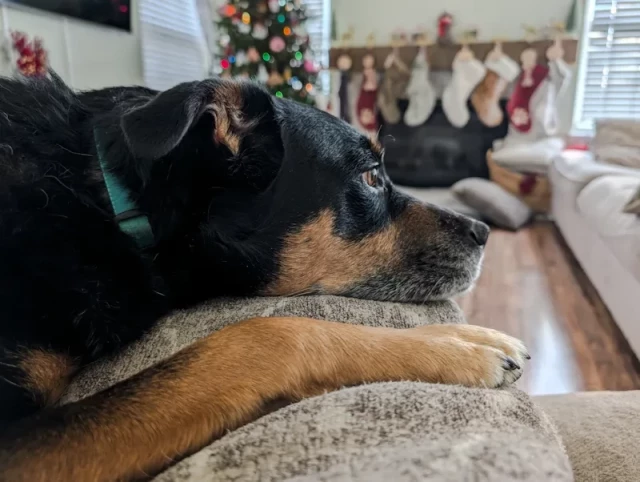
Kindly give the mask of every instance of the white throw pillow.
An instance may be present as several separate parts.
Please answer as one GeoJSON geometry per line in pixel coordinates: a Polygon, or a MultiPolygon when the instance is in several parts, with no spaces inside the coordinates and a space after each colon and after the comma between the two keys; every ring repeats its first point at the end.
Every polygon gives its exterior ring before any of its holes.
{"type": "Polygon", "coordinates": [[[597,159],[604,162],[640,169],[640,121],[630,120],[600,120],[596,122],[596,132],[593,142],[592,149],[597,159]]]}

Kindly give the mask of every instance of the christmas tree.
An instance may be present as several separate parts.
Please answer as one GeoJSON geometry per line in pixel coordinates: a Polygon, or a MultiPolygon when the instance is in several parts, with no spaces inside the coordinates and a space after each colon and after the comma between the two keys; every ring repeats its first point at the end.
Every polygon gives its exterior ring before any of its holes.
{"type": "Polygon", "coordinates": [[[310,48],[309,37],[305,24],[307,18],[302,0],[229,0],[220,8],[217,22],[221,49],[217,72],[223,76],[254,78],[265,84],[270,91],[278,97],[290,98],[308,104],[314,105],[314,92],[319,66],[314,59],[310,48]]]}

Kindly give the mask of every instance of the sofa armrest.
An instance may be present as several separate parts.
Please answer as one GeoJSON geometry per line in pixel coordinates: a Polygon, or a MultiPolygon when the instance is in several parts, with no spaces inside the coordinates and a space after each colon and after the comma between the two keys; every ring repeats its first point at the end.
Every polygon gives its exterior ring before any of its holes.
{"type": "Polygon", "coordinates": [[[591,152],[568,150],[555,158],[553,164],[554,170],[561,176],[574,184],[580,185],[580,189],[585,186],[594,179],[606,175],[619,175],[636,177],[640,178],[640,169],[636,169],[604,163],[597,162],[591,152]]]}
{"type": "Polygon", "coordinates": [[[590,392],[538,397],[533,398],[535,402],[556,423],[570,459],[576,481],[587,481],[638,482],[640,473],[640,458],[637,447],[637,439],[640,432],[640,418],[639,414],[640,400],[640,391],[628,391],[626,392],[590,392]]]}

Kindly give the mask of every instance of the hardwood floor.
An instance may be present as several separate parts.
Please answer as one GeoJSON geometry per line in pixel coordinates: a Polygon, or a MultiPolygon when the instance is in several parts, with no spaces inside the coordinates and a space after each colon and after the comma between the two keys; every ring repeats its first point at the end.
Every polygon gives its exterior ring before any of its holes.
{"type": "Polygon", "coordinates": [[[600,298],[552,223],[540,222],[516,233],[494,230],[488,243],[483,272],[475,289],[458,300],[470,323],[502,330],[524,340],[532,353],[532,360],[519,383],[520,388],[534,395],[563,393],[586,390],[623,390],[640,389],[640,365],[600,298]]]}

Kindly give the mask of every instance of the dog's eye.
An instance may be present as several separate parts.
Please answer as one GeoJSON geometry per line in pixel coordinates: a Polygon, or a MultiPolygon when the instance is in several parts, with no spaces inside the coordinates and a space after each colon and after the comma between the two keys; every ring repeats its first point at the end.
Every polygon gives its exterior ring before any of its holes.
{"type": "Polygon", "coordinates": [[[373,187],[377,187],[378,183],[378,169],[374,168],[362,174],[364,182],[370,186],[373,187]]]}

